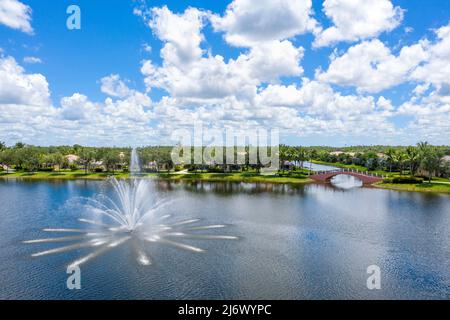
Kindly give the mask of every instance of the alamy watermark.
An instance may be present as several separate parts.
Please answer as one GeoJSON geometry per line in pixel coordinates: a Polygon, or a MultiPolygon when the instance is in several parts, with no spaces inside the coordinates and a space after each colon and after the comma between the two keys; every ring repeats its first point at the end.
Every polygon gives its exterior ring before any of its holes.
{"type": "Polygon", "coordinates": [[[379,266],[375,265],[371,265],[367,267],[367,274],[371,275],[367,278],[366,284],[368,289],[371,290],[380,290],[381,288],[381,270],[379,266]]]}
{"type": "Polygon", "coordinates": [[[77,266],[69,266],[67,269],[66,273],[70,276],[67,278],[66,285],[69,290],[80,290],[81,288],[81,269],[77,266]]]}
{"type": "Polygon", "coordinates": [[[250,130],[240,131],[232,129],[225,129],[225,130],[205,128],[202,122],[194,122],[193,130],[183,129],[178,129],[173,132],[171,138],[178,143],[172,150],[171,155],[172,162],[177,165],[252,165],[260,167],[262,171],[270,171],[279,169],[279,129],[272,129],[258,128],[250,130]]]}
{"type": "Polygon", "coordinates": [[[80,30],[81,28],[81,10],[79,6],[75,5],[71,5],[67,7],[66,12],[69,16],[66,21],[66,25],[69,30],[80,30]]]}

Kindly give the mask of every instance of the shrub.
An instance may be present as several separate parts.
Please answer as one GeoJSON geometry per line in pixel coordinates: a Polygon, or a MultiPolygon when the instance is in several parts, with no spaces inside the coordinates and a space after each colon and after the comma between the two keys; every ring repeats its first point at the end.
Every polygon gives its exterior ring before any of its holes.
{"type": "Polygon", "coordinates": [[[75,164],[71,164],[70,163],[69,168],[71,171],[75,171],[78,170],[78,166],[75,164]]]}
{"type": "Polygon", "coordinates": [[[99,173],[103,172],[103,168],[99,167],[98,167],[93,170],[95,173],[99,173]]]}
{"type": "Polygon", "coordinates": [[[411,177],[392,177],[394,178],[389,178],[384,180],[385,183],[402,184],[421,184],[425,181],[424,180],[423,178],[411,177]]]}
{"type": "Polygon", "coordinates": [[[208,172],[213,173],[224,173],[224,168],[220,166],[216,166],[208,168],[208,172]]]}

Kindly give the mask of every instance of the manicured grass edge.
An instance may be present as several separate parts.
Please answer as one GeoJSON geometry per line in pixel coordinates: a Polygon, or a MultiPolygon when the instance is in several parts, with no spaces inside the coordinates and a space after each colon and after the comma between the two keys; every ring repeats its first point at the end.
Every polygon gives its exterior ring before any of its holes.
{"type": "MultiPolygon", "coordinates": [[[[258,183],[256,182],[265,183],[292,184],[303,184],[312,182],[314,181],[306,177],[302,178],[259,175],[252,175],[246,176],[241,173],[222,174],[220,173],[196,173],[180,174],[175,172],[173,173],[152,173],[144,175],[144,177],[153,178],[162,180],[179,181],[198,181],[219,182],[228,181],[235,182],[258,183]]],[[[53,174],[40,172],[27,174],[22,172],[18,173],[1,174],[0,179],[23,180],[104,180],[113,175],[107,174],[91,173],[86,175],[81,173],[61,172],[60,174],[54,173],[53,174]]],[[[120,173],[113,176],[117,178],[129,178],[129,174],[120,173]]]]}
{"type": "Polygon", "coordinates": [[[373,184],[373,186],[382,189],[386,189],[400,191],[414,192],[431,193],[439,193],[450,194],[450,185],[434,183],[430,184],[426,183],[420,184],[395,184],[380,182],[373,184]]]}
{"type": "MultiPolygon", "coordinates": [[[[180,174],[176,173],[154,173],[146,174],[145,177],[161,180],[192,182],[233,182],[256,183],[291,184],[295,185],[313,183],[315,181],[306,177],[302,178],[277,176],[255,175],[244,176],[240,173],[223,174],[219,173],[198,173],[180,174]]],[[[85,175],[80,173],[63,172],[56,174],[38,172],[34,174],[15,173],[5,174],[0,174],[0,179],[33,180],[104,180],[111,176],[111,174],[105,174],[93,173],[85,175]]],[[[441,193],[450,194],[450,185],[435,183],[430,184],[426,183],[420,184],[394,184],[379,182],[371,185],[376,188],[402,191],[432,193],[441,193]]],[[[129,178],[129,174],[120,173],[113,176],[120,179],[129,178]]]]}

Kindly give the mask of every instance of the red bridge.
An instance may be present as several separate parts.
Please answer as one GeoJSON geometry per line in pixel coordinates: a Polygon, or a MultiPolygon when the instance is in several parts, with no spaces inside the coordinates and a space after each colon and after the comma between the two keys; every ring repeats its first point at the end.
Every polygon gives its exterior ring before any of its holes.
{"type": "Polygon", "coordinates": [[[365,184],[372,184],[381,181],[384,177],[381,175],[369,173],[351,169],[339,169],[341,170],[327,171],[315,171],[311,172],[310,178],[316,181],[321,182],[328,182],[334,177],[338,175],[350,175],[355,177],[361,180],[365,184]]]}

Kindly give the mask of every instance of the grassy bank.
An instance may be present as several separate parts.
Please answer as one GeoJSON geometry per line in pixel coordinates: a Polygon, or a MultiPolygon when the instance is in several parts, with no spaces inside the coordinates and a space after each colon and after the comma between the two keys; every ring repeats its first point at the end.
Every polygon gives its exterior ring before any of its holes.
{"type": "Polygon", "coordinates": [[[386,171],[380,170],[369,171],[367,167],[352,164],[348,165],[349,164],[339,163],[333,163],[321,161],[313,160],[312,162],[316,164],[331,166],[348,169],[358,170],[362,172],[366,172],[367,171],[373,174],[377,174],[386,176],[390,176],[395,175],[395,173],[391,173],[386,171]]]}
{"type": "Polygon", "coordinates": [[[270,183],[293,184],[301,184],[313,182],[305,176],[300,174],[284,175],[279,176],[277,175],[262,175],[255,173],[194,173],[182,174],[172,173],[170,174],[161,174],[155,175],[161,179],[165,179],[175,181],[204,181],[215,182],[230,181],[234,182],[261,183],[270,183]]]}
{"type": "Polygon", "coordinates": [[[129,177],[127,173],[118,172],[113,174],[114,173],[94,173],[88,172],[87,174],[83,171],[65,171],[43,172],[20,172],[8,173],[4,172],[0,172],[0,178],[7,179],[24,179],[47,180],[56,179],[75,180],[79,179],[98,180],[105,179],[110,176],[113,176],[119,178],[124,178],[129,177]]]}
{"type": "MultiPolygon", "coordinates": [[[[202,181],[219,182],[223,181],[246,182],[281,183],[295,184],[311,182],[312,181],[302,174],[280,175],[262,175],[254,172],[234,173],[178,173],[153,173],[147,174],[144,176],[167,180],[178,181],[202,181]]],[[[12,173],[0,172],[0,179],[19,179],[42,180],[50,180],[54,179],[71,180],[83,179],[90,180],[100,180],[113,176],[117,178],[129,178],[129,174],[120,172],[113,175],[112,173],[86,173],[83,171],[62,171],[58,172],[18,172],[12,173]]]]}
{"type": "MultiPolygon", "coordinates": [[[[172,172],[170,173],[150,173],[144,176],[151,178],[174,181],[196,181],[219,182],[229,181],[234,182],[259,183],[296,184],[304,184],[313,182],[307,175],[300,173],[287,173],[279,175],[262,175],[255,172],[214,173],[182,173],[172,172]]],[[[40,172],[18,172],[12,173],[0,172],[0,179],[48,180],[101,180],[113,176],[117,178],[129,178],[129,173],[118,172],[114,174],[110,173],[86,173],[80,170],[78,171],[40,172]]],[[[450,180],[439,178],[431,183],[415,184],[399,184],[385,183],[381,182],[374,185],[375,187],[380,188],[403,191],[425,192],[446,193],[450,194],[450,180]]]]}
{"type": "Polygon", "coordinates": [[[445,193],[450,194],[450,184],[440,183],[434,183],[428,184],[430,183],[414,184],[395,184],[380,182],[373,185],[379,188],[395,190],[402,191],[421,192],[440,193],[445,193]]]}

